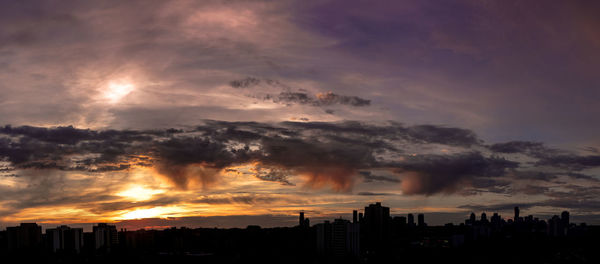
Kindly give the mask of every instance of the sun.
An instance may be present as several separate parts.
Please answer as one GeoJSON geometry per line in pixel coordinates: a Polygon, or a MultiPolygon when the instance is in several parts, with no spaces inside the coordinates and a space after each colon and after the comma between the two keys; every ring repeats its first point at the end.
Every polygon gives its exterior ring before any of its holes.
{"type": "Polygon", "coordinates": [[[115,103],[119,102],[122,98],[126,96],[136,89],[135,88],[134,84],[130,82],[116,81],[112,81],[110,82],[109,82],[103,94],[105,99],[106,99],[111,103],[115,103]]]}

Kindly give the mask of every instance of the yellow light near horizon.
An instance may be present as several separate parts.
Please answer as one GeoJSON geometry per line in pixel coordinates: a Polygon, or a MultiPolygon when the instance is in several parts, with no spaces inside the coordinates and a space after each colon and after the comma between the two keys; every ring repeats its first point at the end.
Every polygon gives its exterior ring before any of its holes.
{"type": "Polygon", "coordinates": [[[132,83],[126,82],[110,82],[107,86],[106,90],[104,92],[104,97],[111,103],[116,103],[118,102],[124,97],[131,93],[135,88],[135,87],[132,83]]]}
{"type": "Polygon", "coordinates": [[[161,206],[157,207],[138,209],[134,209],[127,211],[122,212],[120,215],[114,217],[113,220],[128,220],[132,219],[155,218],[178,217],[183,216],[189,213],[189,209],[178,206],[161,206]]]}
{"type": "Polygon", "coordinates": [[[149,200],[152,196],[157,194],[164,193],[164,191],[162,190],[158,190],[142,187],[144,186],[136,185],[132,185],[131,187],[127,189],[115,194],[122,197],[129,198],[136,201],[140,201],[149,200]]]}
{"type": "Polygon", "coordinates": [[[165,213],[159,208],[152,208],[148,209],[139,209],[128,212],[119,217],[121,219],[129,220],[130,219],[138,219],[149,218],[153,218],[161,216],[162,213],[165,213]]]}

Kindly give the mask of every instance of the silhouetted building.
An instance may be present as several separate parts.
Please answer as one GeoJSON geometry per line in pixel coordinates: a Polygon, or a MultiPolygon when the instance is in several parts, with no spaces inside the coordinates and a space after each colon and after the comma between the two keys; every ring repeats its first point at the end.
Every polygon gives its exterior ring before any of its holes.
{"type": "Polygon", "coordinates": [[[559,215],[554,215],[553,217],[548,220],[548,223],[547,232],[549,236],[554,237],[560,236],[563,233],[560,231],[561,227],[561,219],[557,216],[559,215]]]}
{"type": "Polygon", "coordinates": [[[63,225],[56,228],[46,230],[46,236],[47,242],[49,247],[52,252],[69,252],[80,253],[83,245],[83,228],[71,228],[67,226],[63,225]]]}
{"type": "Polygon", "coordinates": [[[0,230],[0,254],[4,253],[7,249],[7,232],[5,231],[0,230]]]}
{"type": "Polygon", "coordinates": [[[364,219],[363,232],[366,244],[364,246],[368,249],[372,249],[370,250],[381,248],[389,236],[390,234],[390,227],[391,223],[390,212],[389,207],[382,206],[380,202],[374,203],[376,204],[371,204],[367,207],[365,207],[365,214],[364,219]]]}
{"type": "Polygon", "coordinates": [[[520,211],[518,206],[516,207],[514,207],[514,222],[518,222],[519,220],[519,215],[520,211]]]}
{"type": "Polygon", "coordinates": [[[360,252],[360,228],[358,223],[351,223],[350,221],[342,219],[335,219],[333,223],[326,221],[323,223],[315,225],[317,239],[316,244],[318,253],[321,254],[331,255],[340,257],[349,255],[358,256],[360,252]]]}
{"type": "Polygon", "coordinates": [[[468,225],[474,225],[476,222],[476,216],[474,212],[473,211],[470,215],[469,219],[465,221],[465,224],[468,225]]]}
{"type": "Polygon", "coordinates": [[[558,215],[554,215],[551,219],[548,220],[547,230],[547,234],[552,237],[560,237],[568,235],[569,224],[569,214],[567,211],[563,211],[560,218],[558,215]]]}
{"type": "Polygon", "coordinates": [[[304,212],[300,212],[299,217],[299,226],[302,228],[306,228],[310,227],[310,223],[309,219],[304,217],[304,212]]]}
{"type": "Polygon", "coordinates": [[[421,227],[425,227],[426,225],[424,219],[424,214],[418,214],[418,226],[421,227]]]}
{"type": "Polygon", "coordinates": [[[332,225],[332,251],[333,255],[338,256],[350,255],[354,256],[358,256],[360,252],[359,244],[360,232],[359,225],[343,219],[335,219],[332,225]]]}
{"type": "Polygon", "coordinates": [[[561,219],[562,229],[564,233],[565,236],[568,235],[568,231],[570,226],[570,215],[568,211],[563,211],[561,214],[561,219]]]}
{"type": "Polygon", "coordinates": [[[9,251],[21,250],[30,251],[36,251],[41,249],[42,241],[42,235],[41,226],[39,226],[35,223],[22,223],[16,227],[7,227],[7,247],[9,251]]]}
{"type": "MultiPolygon", "coordinates": [[[[234,263],[242,259],[247,262],[278,263],[284,260],[294,263],[393,263],[401,261],[409,263],[450,262],[480,263],[482,259],[493,254],[494,260],[506,256],[500,263],[509,263],[513,260],[523,260],[528,263],[535,263],[539,256],[553,264],[554,255],[559,256],[558,263],[569,262],[571,251],[583,256],[596,251],[596,241],[600,230],[598,226],[577,225],[570,223],[570,213],[565,211],[545,221],[529,215],[525,216],[515,215],[520,222],[506,221],[496,212],[488,219],[484,212],[478,220],[473,212],[464,223],[428,227],[422,213],[417,216],[418,228],[407,228],[409,218],[401,216],[389,217],[389,208],[376,203],[365,208],[364,218],[357,210],[352,211],[352,220],[337,219],[310,227],[303,211],[299,213],[298,224],[307,228],[290,227],[262,228],[257,225],[249,225],[246,229],[196,228],[170,228],[163,230],[116,231],[115,225],[101,224],[93,227],[93,232],[83,233],[83,229],[61,226],[47,229],[43,236],[39,225],[25,223],[0,232],[0,259],[7,263],[30,263],[26,259],[31,257],[40,263],[72,263],[133,262],[141,260],[175,263],[234,263]],[[546,256],[543,252],[553,252],[546,256]]],[[[410,219],[414,227],[414,216],[410,214],[410,219]]]]}
{"type": "Polygon", "coordinates": [[[502,220],[501,216],[497,213],[494,213],[491,218],[491,222],[492,226],[495,230],[498,230],[502,224],[502,220]]]}
{"type": "Polygon", "coordinates": [[[317,224],[315,225],[316,229],[316,242],[317,252],[320,254],[328,254],[331,252],[332,242],[332,226],[330,222],[329,221],[325,221],[324,223],[317,224]]]}
{"type": "Polygon", "coordinates": [[[93,226],[94,241],[95,249],[98,250],[103,250],[110,253],[111,248],[118,244],[118,235],[117,230],[115,225],[109,225],[105,223],[100,223],[96,226],[93,226]]]}
{"type": "Polygon", "coordinates": [[[414,221],[414,217],[413,214],[410,213],[406,216],[408,216],[408,225],[409,227],[413,227],[415,225],[414,221]]]}

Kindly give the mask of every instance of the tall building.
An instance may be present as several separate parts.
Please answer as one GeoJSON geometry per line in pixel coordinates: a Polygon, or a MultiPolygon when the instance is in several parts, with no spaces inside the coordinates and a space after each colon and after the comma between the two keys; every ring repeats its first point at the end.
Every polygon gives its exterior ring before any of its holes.
{"type": "Polygon", "coordinates": [[[42,241],[42,235],[41,226],[39,226],[35,223],[22,223],[18,226],[14,227],[7,227],[7,246],[10,251],[19,250],[35,251],[41,249],[42,241]]]}
{"type": "Polygon", "coordinates": [[[555,214],[552,218],[548,219],[547,234],[552,237],[555,237],[563,235],[562,234],[560,226],[561,226],[561,219],[556,215],[555,214]]]}
{"type": "Polygon", "coordinates": [[[465,224],[468,225],[474,225],[476,222],[476,216],[473,211],[470,215],[469,219],[465,221],[465,224]]]}
{"type": "Polygon", "coordinates": [[[479,220],[483,223],[487,223],[488,222],[486,213],[484,211],[481,215],[481,219],[479,220]]]}
{"type": "Polygon", "coordinates": [[[46,235],[49,247],[54,252],[69,252],[80,253],[83,245],[83,228],[71,228],[67,226],[63,225],[56,228],[46,230],[46,235]]]}
{"type": "Polygon", "coordinates": [[[94,242],[96,250],[104,250],[107,252],[109,252],[111,248],[118,244],[118,235],[117,230],[115,225],[109,225],[105,223],[100,223],[96,226],[93,226],[94,242]]]}
{"type": "Polygon", "coordinates": [[[561,231],[565,237],[568,233],[570,222],[570,215],[568,211],[563,211],[561,214],[561,221],[560,219],[561,225],[561,231]]]}
{"type": "Polygon", "coordinates": [[[501,217],[498,213],[494,213],[491,218],[491,223],[494,228],[497,229],[499,228],[502,222],[502,218],[501,217]]]}
{"type": "Polygon", "coordinates": [[[365,248],[370,249],[375,249],[380,248],[384,245],[388,238],[390,234],[391,228],[391,220],[389,207],[382,206],[380,202],[374,203],[365,208],[364,222],[363,227],[365,229],[360,231],[363,232],[365,240],[365,248]]]}
{"type": "Polygon", "coordinates": [[[516,207],[514,207],[514,216],[513,220],[514,222],[518,222],[519,220],[519,215],[520,211],[518,206],[516,207]]]}
{"type": "Polygon", "coordinates": [[[410,213],[408,215],[408,225],[409,227],[413,227],[415,225],[414,220],[414,215],[410,213]]]}
{"type": "Polygon", "coordinates": [[[353,221],[351,222],[356,223],[358,222],[358,217],[357,213],[358,214],[357,210],[353,210],[353,221]]]}
{"type": "Polygon", "coordinates": [[[570,224],[570,215],[568,211],[563,211],[561,214],[561,220],[564,226],[568,227],[570,224]]]}
{"type": "Polygon", "coordinates": [[[303,228],[307,228],[310,227],[310,221],[309,219],[304,217],[304,213],[302,210],[299,214],[299,227],[303,228]]]}
{"type": "Polygon", "coordinates": [[[425,227],[426,225],[424,219],[424,214],[420,213],[422,214],[418,214],[418,226],[421,227],[425,227]]]}
{"type": "Polygon", "coordinates": [[[356,256],[360,254],[359,247],[359,225],[343,219],[335,219],[332,225],[332,253],[336,256],[340,256],[349,255],[356,256]]]}
{"type": "Polygon", "coordinates": [[[324,223],[317,224],[315,225],[316,229],[316,243],[317,251],[319,254],[323,254],[327,255],[330,254],[331,250],[332,236],[332,226],[330,222],[329,221],[325,221],[324,223]]]}
{"type": "Polygon", "coordinates": [[[317,249],[320,254],[332,255],[337,257],[346,256],[358,256],[360,252],[360,228],[358,223],[353,223],[347,220],[341,219],[335,219],[333,223],[326,221],[324,223],[316,225],[317,235],[317,249]]]}

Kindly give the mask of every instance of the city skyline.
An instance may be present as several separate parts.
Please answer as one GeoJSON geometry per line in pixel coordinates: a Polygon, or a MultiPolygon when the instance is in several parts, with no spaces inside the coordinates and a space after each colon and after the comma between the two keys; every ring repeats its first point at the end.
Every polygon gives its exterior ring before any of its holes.
{"type": "MultiPolygon", "coordinates": [[[[136,225],[129,225],[126,221],[109,223],[114,226],[119,230],[128,230],[132,231],[141,230],[161,230],[175,228],[208,228],[235,229],[246,228],[250,226],[256,226],[264,228],[297,227],[310,227],[325,223],[329,223],[335,220],[343,220],[355,223],[365,215],[367,214],[367,208],[375,206],[382,206],[382,202],[373,202],[363,210],[353,210],[349,213],[326,217],[320,216],[312,217],[304,211],[299,211],[297,216],[287,216],[285,222],[279,221],[262,225],[258,222],[252,222],[252,220],[246,220],[244,225],[229,225],[215,222],[212,224],[203,223],[197,220],[188,222],[189,225],[174,226],[166,225],[148,225],[144,226],[136,225]],[[278,223],[286,223],[283,225],[275,225],[278,223]]],[[[425,216],[430,216],[429,214],[414,212],[403,214],[393,214],[388,206],[383,208],[387,208],[387,214],[390,220],[396,221],[401,220],[405,225],[423,226],[436,226],[457,225],[472,224],[476,221],[483,220],[489,212],[490,216],[488,221],[497,216],[498,220],[507,223],[513,223],[517,219],[522,222],[525,219],[548,222],[554,217],[558,216],[562,217],[566,214],[571,223],[587,225],[587,222],[574,221],[568,211],[556,212],[551,215],[541,215],[521,214],[519,218],[520,209],[517,205],[512,209],[513,217],[508,217],[496,211],[483,211],[478,213],[474,212],[470,212],[467,216],[457,221],[452,221],[453,217],[457,219],[461,216],[454,216],[450,218],[446,218],[440,217],[429,222],[425,220],[425,216]]],[[[40,224],[32,222],[18,224],[38,224],[43,232],[47,230],[54,230],[63,226],[73,228],[79,228],[86,232],[90,232],[94,226],[108,224],[99,222],[87,223],[48,223],[40,224]]],[[[0,229],[12,227],[9,225],[4,227],[0,225],[0,229]]],[[[146,219],[136,219],[133,221],[143,221],[146,219]]],[[[12,226],[19,226],[16,223],[12,226]]]]}
{"type": "Polygon", "coordinates": [[[243,227],[259,223],[264,226],[293,226],[300,210],[316,222],[341,216],[351,220],[353,210],[376,200],[388,205],[392,215],[423,213],[432,224],[458,223],[472,212],[496,212],[508,216],[514,207],[547,220],[557,212],[569,211],[571,220],[600,226],[600,88],[597,71],[600,67],[600,3],[588,1],[551,1],[538,2],[462,0],[443,2],[431,0],[371,1],[318,0],[248,1],[66,1],[6,1],[0,11],[0,228],[32,221],[49,228],[59,223],[90,228],[93,223],[104,222],[136,229],[144,227],[195,226],[243,227]]]}
{"type": "Polygon", "coordinates": [[[7,259],[15,258],[32,259],[40,258],[59,262],[114,257],[120,261],[130,257],[162,256],[172,261],[179,257],[216,261],[230,259],[246,260],[255,257],[272,260],[280,256],[296,255],[317,261],[348,260],[366,262],[370,259],[392,259],[407,256],[397,252],[407,249],[435,252],[442,249],[441,253],[446,254],[455,250],[465,257],[480,251],[479,246],[515,251],[521,243],[530,244],[535,241],[536,246],[527,246],[528,250],[515,255],[519,259],[533,257],[537,260],[566,258],[560,254],[540,256],[531,250],[543,250],[551,247],[566,252],[573,247],[586,251],[585,255],[576,252],[575,256],[595,257],[591,243],[597,236],[598,226],[589,226],[585,223],[574,223],[567,210],[546,220],[530,215],[525,216],[518,206],[513,208],[513,218],[506,220],[496,212],[489,216],[483,212],[479,218],[473,213],[459,225],[448,223],[442,226],[427,225],[424,214],[417,214],[417,222],[414,215],[390,216],[390,208],[377,201],[351,213],[352,219],[335,218],[313,225],[304,212],[299,212],[296,226],[289,227],[264,228],[258,225],[230,229],[173,227],[161,230],[149,229],[130,230],[105,223],[96,223],[90,231],[65,225],[44,229],[35,223],[23,223],[0,231],[0,257],[7,259]],[[253,246],[258,241],[268,242],[286,253],[253,246]],[[561,246],[565,242],[578,246],[561,246]]]}

